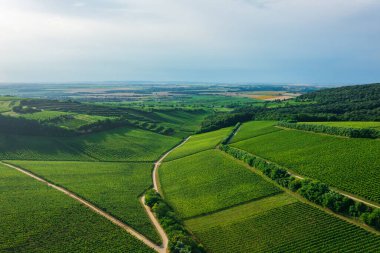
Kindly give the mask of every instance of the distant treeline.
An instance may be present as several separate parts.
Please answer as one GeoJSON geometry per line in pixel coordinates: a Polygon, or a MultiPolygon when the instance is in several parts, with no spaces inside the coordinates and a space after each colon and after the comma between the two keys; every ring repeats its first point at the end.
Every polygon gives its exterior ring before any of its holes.
{"type": "Polygon", "coordinates": [[[261,171],[267,176],[282,186],[291,190],[291,191],[296,192],[308,200],[333,211],[354,218],[358,218],[366,224],[380,230],[380,209],[369,207],[361,202],[355,201],[339,193],[332,190],[325,184],[318,181],[307,179],[300,179],[290,175],[287,170],[274,163],[271,163],[265,160],[245,151],[225,145],[221,145],[220,149],[234,157],[261,171]]]}
{"type": "Polygon", "coordinates": [[[309,131],[319,133],[323,133],[333,135],[343,136],[353,138],[380,138],[380,131],[376,130],[377,129],[365,128],[349,128],[343,127],[329,126],[314,124],[304,124],[285,122],[279,122],[277,125],[282,127],[295,129],[300,130],[309,131]]]}
{"type": "Polygon", "coordinates": [[[291,121],[380,121],[380,84],[363,85],[351,86],[337,88],[325,89],[305,94],[295,99],[297,103],[293,104],[289,103],[282,106],[272,108],[255,106],[238,108],[231,112],[225,113],[217,113],[206,118],[203,122],[201,128],[201,132],[205,132],[215,130],[223,127],[232,126],[239,122],[243,122],[251,120],[268,120],[291,121]]]}

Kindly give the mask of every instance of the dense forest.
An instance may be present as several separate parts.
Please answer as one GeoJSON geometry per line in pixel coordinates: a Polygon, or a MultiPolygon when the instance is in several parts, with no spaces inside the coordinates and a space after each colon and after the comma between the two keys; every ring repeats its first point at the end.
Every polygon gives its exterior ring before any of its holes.
{"type": "Polygon", "coordinates": [[[295,99],[295,103],[278,102],[279,106],[275,107],[259,107],[255,106],[238,108],[231,112],[227,113],[217,113],[206,118],[202,124],[201,132],[214,130],[222,127],[231,126],[239,122],[243,122],[256,119],[261,120],[301,121],[380,121],[380,84],[369,84],[365,85],[348,86],[336,88],[324,89],[302,95],[295,99]]]}

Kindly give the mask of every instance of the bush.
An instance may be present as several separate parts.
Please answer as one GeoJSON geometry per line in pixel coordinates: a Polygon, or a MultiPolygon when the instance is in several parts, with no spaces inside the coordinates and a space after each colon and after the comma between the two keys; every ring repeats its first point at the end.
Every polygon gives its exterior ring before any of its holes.
{"type": "Polygon", "coordinates": [[[163,228],[166,232],[168,236],[169,240],[169,246],[170,252],[177,253],[189,253],[187,252],[201,253],[205,252],[202,245],[196,243],[196,242],[189,232],[185,229],[180,220],[175,214],[173,210],[162,198],[159,193],[158,193],[152,189],[146,192],[145,197],[145,204],[149,206],[152,210],[158,219],[163,228]]]}

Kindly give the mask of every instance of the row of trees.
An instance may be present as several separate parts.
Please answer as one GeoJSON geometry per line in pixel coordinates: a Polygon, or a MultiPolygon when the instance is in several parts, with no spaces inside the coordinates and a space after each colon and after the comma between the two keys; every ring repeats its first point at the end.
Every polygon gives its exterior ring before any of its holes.
{"type": "Polygon", "coordinates": [[[277,125],[282,127],[295,129],[299,130],[310,131],[318,133],[322,133],[334,135],[343,136],[354,138],[380,138],[380,131],[376,130],[377,129],[363,128],[352,128],[340,127],[330,126],[315,124],[304,124],[285,122],[279,122],[277,125]]]}
{"type": "Polygon", "coordinates": [[[145,197],[145,204],[149,206],[156,216],[167,234],[169,239],[169,246],[170,252],[175,253],[204,253],[205,251],[202,245],[197,243],[191,235],[185,228],[182,223],[182,221],[178,218],[173,210],[162,198],[159,193],[151,189],[146,192],[145,197]]]}
{"type": "Polygon", "coordinates": [[[275,163],[271,163],[263,159],[253,155],[245,151],[225,145],[220,145],[220,149],[236,158],[245,162],[251,166],[260,170],[267,176],[278,183],[280,185],[291,190],[291,191],[296,192],[308,200],[312,202],[327,208],[337,213],[343,214],[354,218],[358,218],[366,224],[380,230],[380,209],[372,208],[360,202],[355,201],[339,193],[332,190],[325,184],[314,180],[297,178],[288,173],[285,169],[275,163]]]}

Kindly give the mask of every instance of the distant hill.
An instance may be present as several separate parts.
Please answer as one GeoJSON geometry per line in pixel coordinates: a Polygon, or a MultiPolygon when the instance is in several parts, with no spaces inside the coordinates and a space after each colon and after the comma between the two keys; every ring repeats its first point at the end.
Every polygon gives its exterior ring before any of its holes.
{"type": "Polygon", "coordinates": [[[276,106],[268,107],[246,107],[237,109],[227,114],[215,114],[205,119],[202,126],[202,131],[207,131],[227,126],[233,125],[240,121],[242,122],[255,119],[305,121],[380,121],[380,83],[374,84],[360,85],[331,88],[315,91],[302,95],[291,101],[279,102],[276,106]]]}

